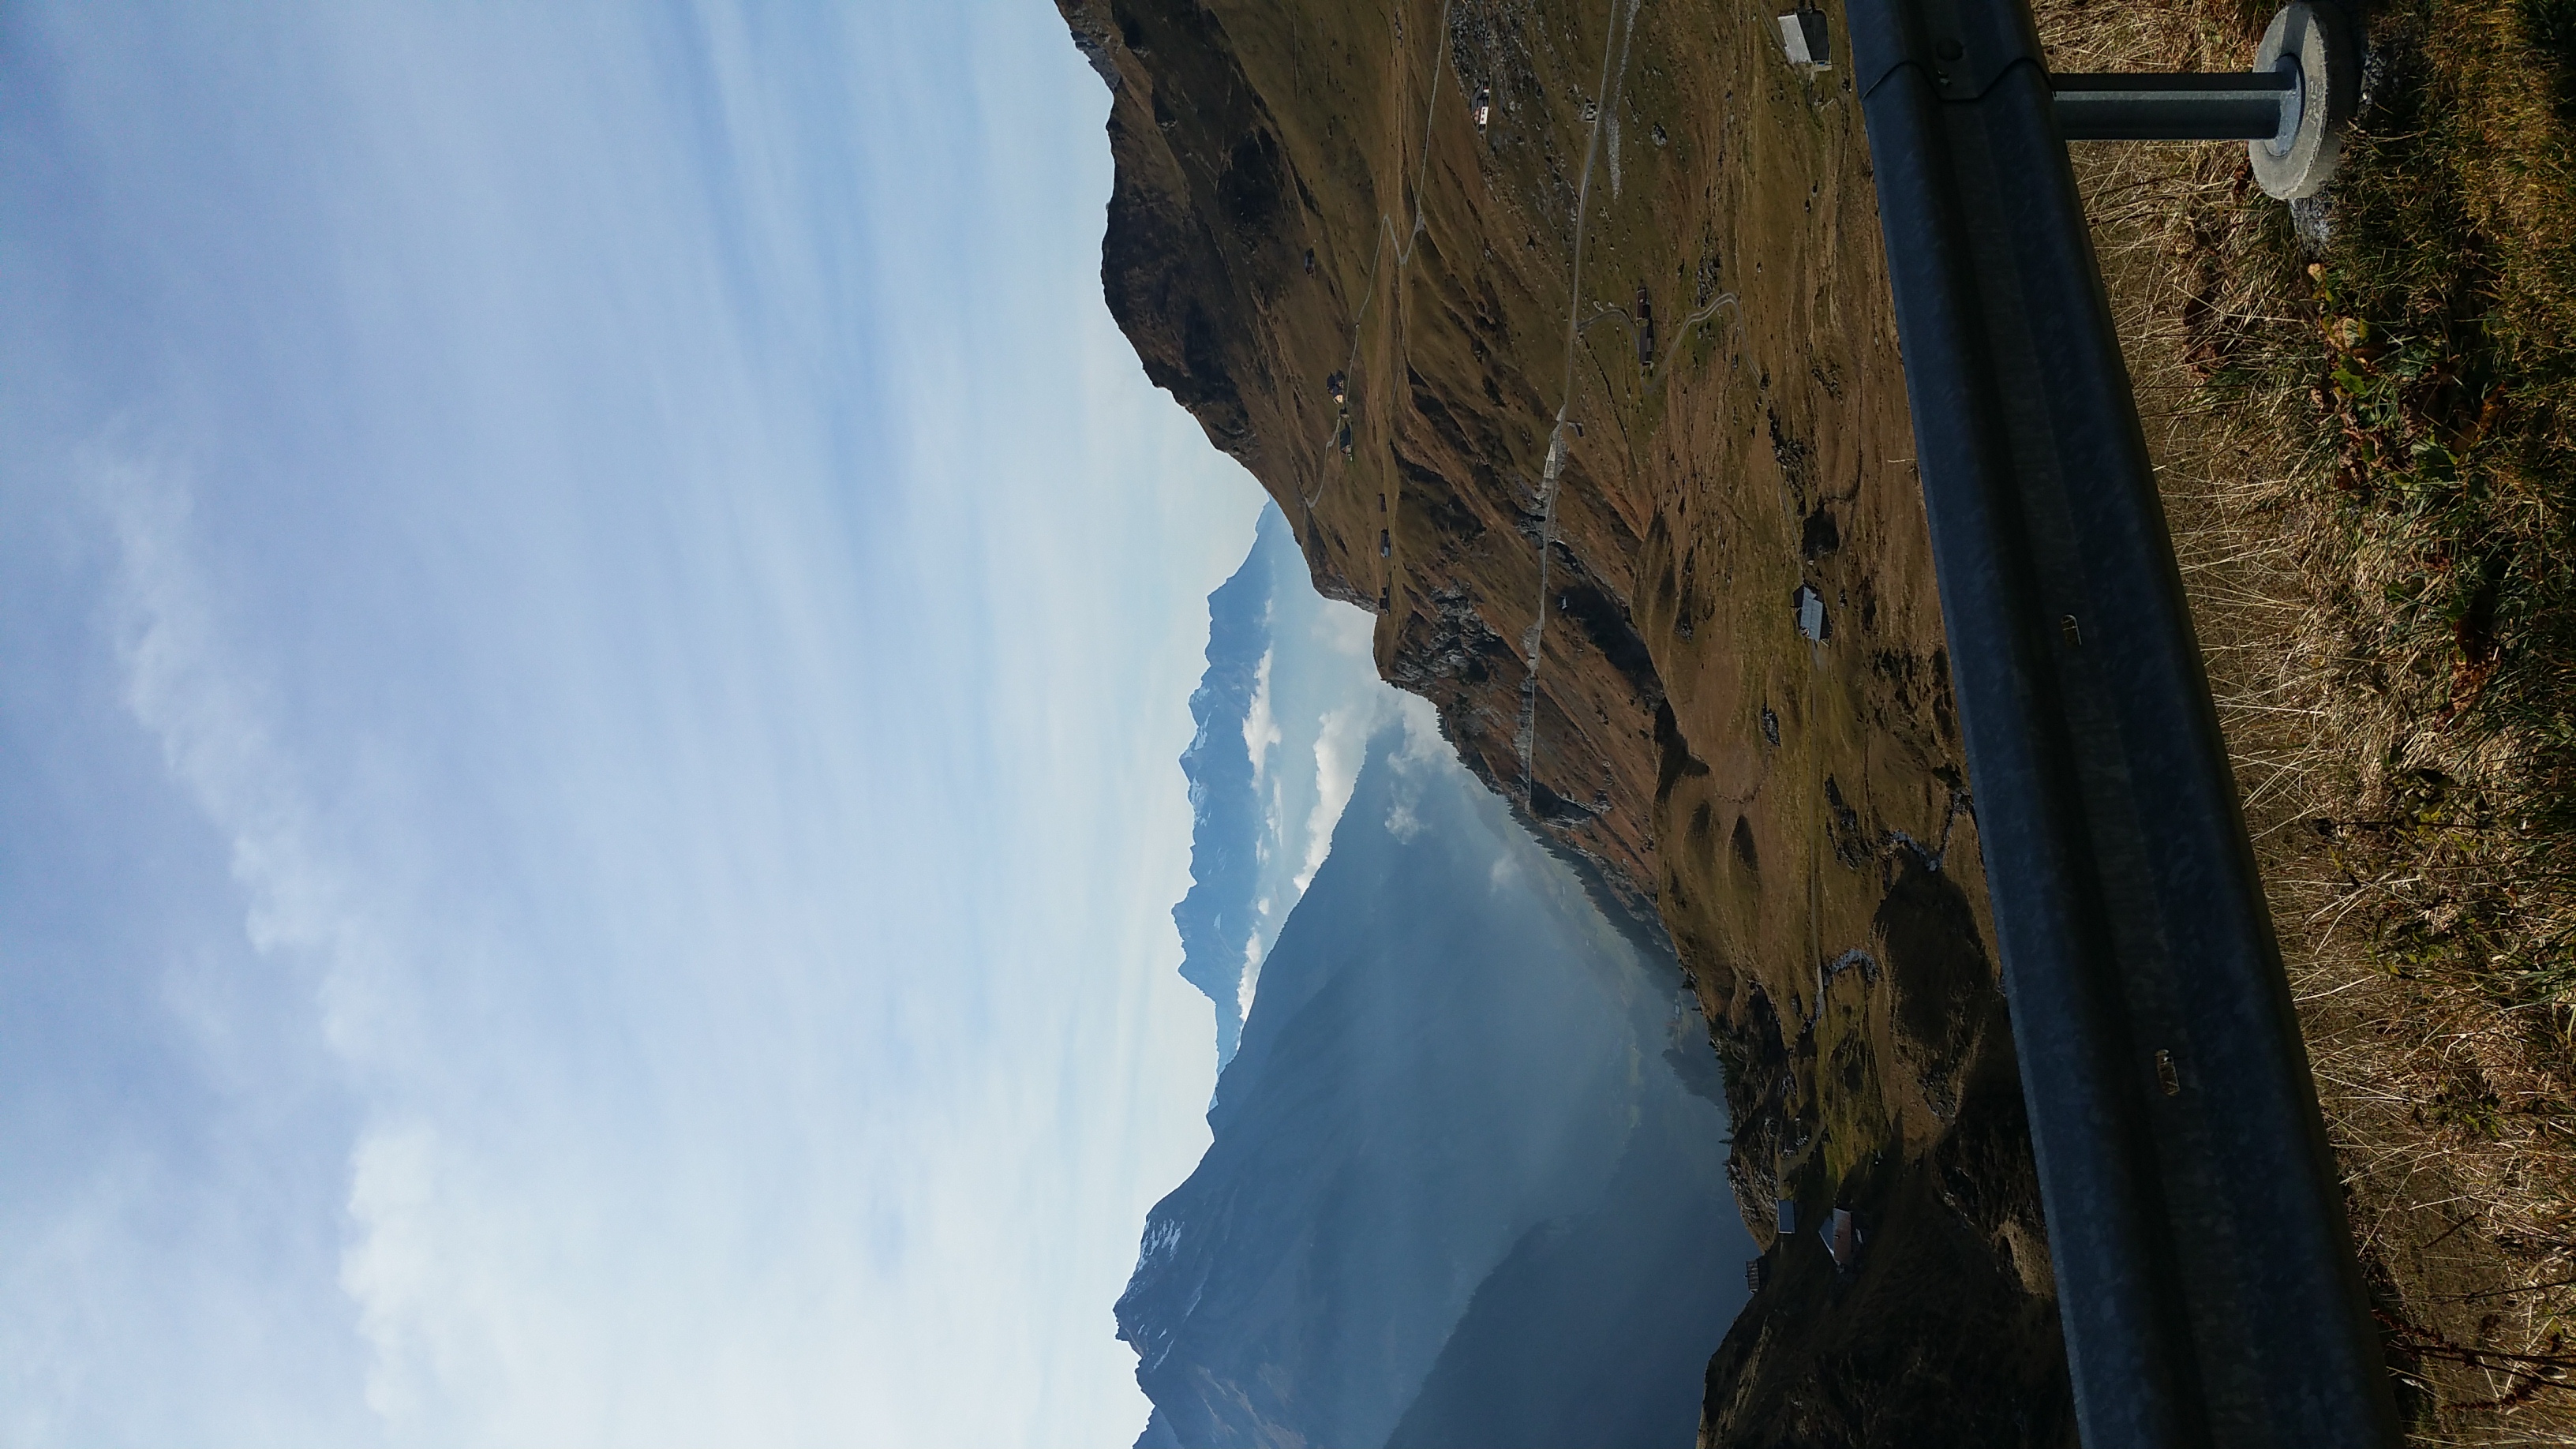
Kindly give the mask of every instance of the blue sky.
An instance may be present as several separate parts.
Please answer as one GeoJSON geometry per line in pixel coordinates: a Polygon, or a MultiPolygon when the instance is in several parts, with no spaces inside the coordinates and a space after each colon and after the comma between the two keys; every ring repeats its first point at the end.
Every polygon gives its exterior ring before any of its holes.
{"type": "Polygon", "coordinates": [[[1190,821],[1179,770],[1211,590],[1243,555],[1260,495],[1142,375],[1098,298],[1107,96],[1047,5],[127,7],[93,1],[0,7],[0,820],[0,1442],[110,1444],[1076,1443],[1128,1441],[1146,1412],[1109,1319],[1146,1208],[1205,1147],[1207,1004],[1175,976],[1190,821]]]}

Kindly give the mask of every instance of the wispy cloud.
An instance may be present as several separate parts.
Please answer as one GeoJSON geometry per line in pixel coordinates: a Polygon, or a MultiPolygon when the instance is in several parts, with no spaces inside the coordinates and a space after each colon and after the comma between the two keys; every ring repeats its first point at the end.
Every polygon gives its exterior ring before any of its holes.
{"type": "Polygon", "coordinates": [[[405,1053],[405,1033],[386,1029],[394,1010],[386,999],[404,973],[395,936],[325,836],[296,763],[277,739],[257,675],[227,658],[219,603],[192,553],[188,528],[195,503],[181,462],[115,451],[112,445],[87,449],[81,460],[89,495],[114,543],[115,573],[107,598],[127,708],[156,744],[172,779],[224,839],[231,875],[241,891],[244,932],[251,947],[316,996],[325,1040],[344,1057],[382,1059],[405,1053]]]}

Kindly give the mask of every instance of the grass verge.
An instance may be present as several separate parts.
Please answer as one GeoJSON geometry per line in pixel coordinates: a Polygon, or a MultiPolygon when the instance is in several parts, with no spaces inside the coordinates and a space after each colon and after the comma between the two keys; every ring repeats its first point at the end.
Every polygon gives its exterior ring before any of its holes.
{"type": "MultiPolygon", "coordinates": [[[[2366,90],[2334,189],[2318,203],[2286,208],[2261,196],[2237,146],[2079,147],[2078,165],[2253,829],[2409,1429],[2420,1444],[2576,1443],[2576,414],[2576,0],[2400,0],[2367,16],[2366,90]]],[[[2239,69],[2270,11],[2225,0],[2159,0],[2143,8],[2042,0],[2041,28],[2059,70],[2239,69]]]]}

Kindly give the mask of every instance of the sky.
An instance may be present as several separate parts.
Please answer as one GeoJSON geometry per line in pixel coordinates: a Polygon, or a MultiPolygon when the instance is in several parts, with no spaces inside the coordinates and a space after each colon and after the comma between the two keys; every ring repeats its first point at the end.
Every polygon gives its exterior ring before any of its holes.
{"type": "Polygon", "coordinates": [[[0,1120],[0,1444],[1072,1444],[1128,1442],[1147,1412],[1110,1318],[1147,1207],[1198,1159],[1214,1065],[1168,912],[1187,886],[1189,814],[1180,770],[1211,590],[1244,554],[1261,495],[1141,373],[1099,299],[1108,94],[1042,0],[974,4],[145,7],[36,1],[0,6],[0,1120]]]}

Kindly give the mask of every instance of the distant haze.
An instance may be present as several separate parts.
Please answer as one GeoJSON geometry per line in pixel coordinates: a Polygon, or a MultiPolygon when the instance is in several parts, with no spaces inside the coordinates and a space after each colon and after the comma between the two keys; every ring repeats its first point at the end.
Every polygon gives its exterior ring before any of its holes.
{"type": "MultiPolygon", "coordinates": [[[[1317,739],[1318,775],[1330,770],[1329,715],[1371,719],[1347,791],[1316,791],[1337,808],[1328,853],[1270,944],[1239,1040],[1208,1116],[1215,1140],[1196,1171],[1153,1210],[1118,1316],[1155,1409],[1140,1445],[1387,1444],[1689,1445],[1697,1429],[1702,1369],[1745,1296],[1740,1263],[1753,1254],[1725,1176],[1727,1133],[1717,1061],[1669,953],[1615,929],[1577,879],[1458,763],[1425,702],[1328,670],[1279,672],[1293,645],[1272,639],[1268,712],[1280,736],[1317,739]]],[[[1271,514],[1245,568],[1211,599],[1211,647],[1193,759],[1197,882],[1181,913],[1186,938],[1215,873],[1276,811],[1238,812],[1245,795],[1206,788],[1223,720],[1207,704],[1237,696],[1261,611],[1249,580],[1276,581],[1268,619],[1348,606],[1317,603],[1271,514]]]]}

